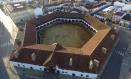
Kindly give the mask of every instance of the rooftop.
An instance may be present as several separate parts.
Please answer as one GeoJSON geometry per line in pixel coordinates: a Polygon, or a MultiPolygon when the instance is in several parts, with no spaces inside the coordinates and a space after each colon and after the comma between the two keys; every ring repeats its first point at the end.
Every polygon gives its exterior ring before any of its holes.
{"type": "Polygon", "coordinates": [[[126,14],[122,19],[129,21],[131,21],[131,14],[126,14]]]}
{"type": "Polygon", "coordinates": [[[115,15],[122,16],[123,16],[124,13],[125,15],[125,12],[116,12],[115,15]]]}
{"type": "Polygon", "coordinates": [[[108,28],[107,25],[104,24],[95,19],[95,17],[92,17],[89,15],[88,14],[84,15],[76,13],[53,13],[48,15],[47,15],[43,17],[36,19],[31,22],[28,22],[26,26],[27,27],[26,29],[24,42],[24,46],[33,45],[31,44],[36,44],[36,32],[35,27],[47,21],[48,20],[52,19],[50,18],[55,18],[55,16],[62,17],[70,17],[75,18],[73,17],[78,18],[75,16],[77,16],[84,19],[85,20],[93,27],[99,31],[90,39],[88,39],[90,40],[86,42],[85,45],[84,44],[80,50],[84,53],[83,54],[87,55],[91,55],[91,54],[97,46],[103,39],[108,33],[110,30],[109,26],[108,28]],[[89,47],[91,48],[86,48],[89,47]],[[33,40],[30,40],[31,39],[33,40]]]}

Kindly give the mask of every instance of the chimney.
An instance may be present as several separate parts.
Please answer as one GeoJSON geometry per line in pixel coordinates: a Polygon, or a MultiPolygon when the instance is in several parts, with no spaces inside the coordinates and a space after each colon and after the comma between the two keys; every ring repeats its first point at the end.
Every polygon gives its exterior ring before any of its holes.
{"type": "Polygon", "coordinates": [[[70,66],[72,66],[72,58],[70,58],[69,63],[70,66]]]}
{"type": "Polygon", "coordinates": [[[31,54],[32,61],[35,61],[36,59],[36,54],[34,53],[31,54]]]}
{"type": "Polygon", "coordinates": [[[90,60],[89,65],[89,69],[92,70],[93,68],[93,62],[94,61],[90,60]]]}
{"type": "Polygon", "coordinates": [[[115,40],[115,34],[111,34],[111,39],[114,40],[115,40]]]}
{"type": "Polygon", "coordinates": [[[102,46],[102,51],[105,55],[107,52],[107,48],[103,47],[102,46]]]}
{"type": "Polygon", "coordinates": [[[96,67],[100,67],[99,66],[100,61],[96,59],[94,59],[94,64],[96,67]]]}

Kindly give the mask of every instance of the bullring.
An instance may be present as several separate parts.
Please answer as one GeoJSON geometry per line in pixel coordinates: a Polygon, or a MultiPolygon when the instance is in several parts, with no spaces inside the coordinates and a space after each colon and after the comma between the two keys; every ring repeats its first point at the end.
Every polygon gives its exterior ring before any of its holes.
{"type": "Polygon", "coordinates": [[[96,78],[103,68],[106,61],[112,50],[113,45],[117,38],[117,34],[115,30],[110,28],[106,25],[97,20],[92,16],[91,16],[88,14],[71,13],[65,12],[56,12],[49,14],[33,20],[28,22],[26,25],[25,35],[23,43],[23,47],[18,50],[18,52],[13,54],[10,59],[14,64],[16,66],[22,67],[22,65],[25,65],[25,68],[31,69],[29,68],[32,67],[37,70],[40,70],[45,72],[49,72],[51,68],[52,69],[53,69],[55,73],[61,74],[74,76],[88,78],[96,78]],[[89,30],[94,34],[84,45],[79,48],[73,47],[64,46],[56,42],[53,42],[55,43],[49,45],[40,43],[40,38],[39,34],[40,30],[44,29],[44,28],[54,24],[58,24],[60,23],[69,23],[76,24],[76,23],[81,25],[85,28],[89,30]]]}

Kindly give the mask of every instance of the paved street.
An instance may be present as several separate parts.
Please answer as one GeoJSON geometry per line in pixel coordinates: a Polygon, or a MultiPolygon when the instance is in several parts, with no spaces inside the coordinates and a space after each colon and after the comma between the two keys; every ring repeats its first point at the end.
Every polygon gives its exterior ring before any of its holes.
{"type": "Polygon", "coordinates": [[[16,12],[11,13],[10,15],[12,19],[15,23],[19,23],[23,21],[23,22],[27,22],[25,21],[32,19],[30,18],[34,18],[34,11],[33,13],[34,9],[26,9],[24,10],[23,10],[16,12]]]}
{"type": "MultiPolygon", "coordinates": [[[[123,57],[122,66],[121,66],[121,72],[120,73],[119,79],[128,79],[129,76],[129,72],[131,72],[131,32],[129,31],[128,33],[130,33],[130,36],[129,36],[129,43],[130,45],[129,45],[129,48],[127,49],[127,53],[125,54],[124,58],[123,57]]],[[[131,76],[131,75],[130,76],[131,76]]],[[[131,77],[130,78],[131,78],[131,77]]]]}
{"type": "Polygon", "coordinates": [[[128,36],[129,34],[123,31],[120,31],[119,41],[115,48],[114,47],[113,52],[108,63],[107,62],[107,66],[106,66],[104,71],[100,79],[118,79],[119,77],[120,71],[122,60],[124,55],[126,54],[129,43],[128,42],[128,36]]]}
{"type": "Polygon", "coordinates": [[[123,60],[123,61],[122,65],[119,79],[128,79],[129,73],[130,67],[131,69],[131,53],[128,52],[125,56],[123,60]]]}

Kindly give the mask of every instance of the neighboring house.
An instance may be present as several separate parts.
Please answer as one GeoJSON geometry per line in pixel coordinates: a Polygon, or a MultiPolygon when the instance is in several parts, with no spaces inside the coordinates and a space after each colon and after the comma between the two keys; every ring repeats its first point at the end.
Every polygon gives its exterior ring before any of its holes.
{"type": "Polygon", "coordinates": [[[114,3],[114,7],[121,7],[121,10],[124,11],[131,11],[131,5],[129,4],[128,4],[121,2],[117,1],[115,2],[114,3]]]}
{"type": "Polygon", "coordinates": [[[116,23],[120,22],[120,21],[122,18],[126,13],[124,12],[117,12],[113,15],[112,20],[112,21],[116,23]]]}
{"type": "Polygon", "coordinates": [[[34,9],[35,18],[36,17],[38,17],[43,15],[43,13],[42,8],[38,7],[34,9]]]}
{"type": "Polygon", "coordinates": [[[19,2],[28,3],[32,1],[33,0],[7,0],[11,3],[21,3],[19,2]]]}
{"type": "Polygon", "coordinates": [[[0,0],[0,4],[2,4],[4,1],[5,0],[0,0]]]}
{"type": "MultiPolygon", "coordinates": [[[[44,5],[49,5],[62,3],[70,1],[73,1],[73,0],[44,0],[44,5]]],[[[78,2],[83,0],[75,0],[74,1],[78,1],[78,2]]],[[[40,0],[41,2],[43,1],[41,0],[40,0]]]]}
{"type": "Polygon", "coordinates": [[[61,1],[66,1],[64,0],[46,0],[44,1],[45,3],[43,4],[47,5],[56,4],[63,2],[61,1]]]}
{"type": "Polygon", "coordinates": [[[120,22],[123,26],[128,27],[131,22],[131,13],[127,13],[127,14],[123,16],[120,22]]]}

